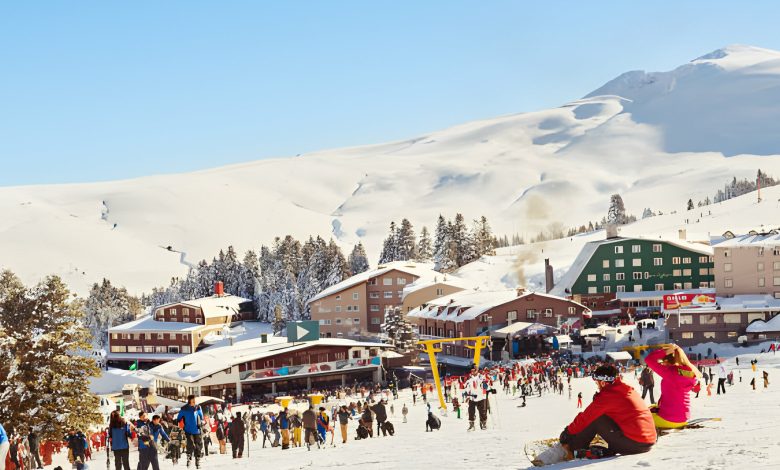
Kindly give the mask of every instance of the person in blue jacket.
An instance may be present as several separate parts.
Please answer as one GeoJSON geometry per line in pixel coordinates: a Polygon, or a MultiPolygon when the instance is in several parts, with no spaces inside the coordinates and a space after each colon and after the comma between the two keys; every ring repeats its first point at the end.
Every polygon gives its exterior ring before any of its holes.
{"type": "Polygon", "coordinates": [[[0,426],[0,470],[5,470],[5,465],[6,457],[9,451],[10,443],[7,434],[1,423],[0,426]]]}
{"type": "Polygon", "coordinates": [[[113,411],[110,416],[108,437],[111,449],[114,455],[115,465],[115,470],[130,470],[129,459],[129,441],[132,436],[132,431],[133,427],[122,418],[118,411],[113,411]]]}
{"type": "Polygon", "coordinates": [[[154,415],[151,422],[147,421],[143,428],[139,428],[139,437],[138,441],[139,447],[139,470],[148,470],[150,464],[154,470],[159,470],[158,449],[158,442],[160,439],[165,442],[171,441],[161,424],[159,415],[154,415]]]}
{"type": "Polygon", "coordinates": [[[200,431],[201,423],[204,419],[202,411],[195,403],[195,395],[189,395],[187,400],[188,402],[179,412],[177,418],[177,422],[184,421],[184,429],[187,445],[187,466],[189,466],[194,454],[196,468],[200,468],[200,458],[203,444],[201,432],[200,431]]]}

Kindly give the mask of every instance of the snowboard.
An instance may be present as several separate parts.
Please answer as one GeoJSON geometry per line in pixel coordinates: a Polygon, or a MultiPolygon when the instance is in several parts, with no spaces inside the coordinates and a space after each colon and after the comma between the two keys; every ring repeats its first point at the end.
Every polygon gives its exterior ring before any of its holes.
{"type": "Polygon", "coordinates": [[[659,429],[658,432],[659,437],[665,436],[672,432],[677,432],[682,431],[688,429],[694,429],[703,428],[702,423],[713,422],[718,422],[723,419],[719,417],[710,417],[708,418],[698,418],[687,421],[689,422],[684,426],[679,428],[671,429],[659,429]]]}

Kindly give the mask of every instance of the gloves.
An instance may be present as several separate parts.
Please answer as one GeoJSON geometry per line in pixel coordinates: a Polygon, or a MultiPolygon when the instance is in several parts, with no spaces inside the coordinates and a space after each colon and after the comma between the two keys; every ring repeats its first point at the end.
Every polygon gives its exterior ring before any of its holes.
{"type": "Polygon", "coordinates": [[[571,440],[571,434],[567,431],[569,430],[566,426],[560,435],[559,439],[561,444],[568,444],[571,440]]]}

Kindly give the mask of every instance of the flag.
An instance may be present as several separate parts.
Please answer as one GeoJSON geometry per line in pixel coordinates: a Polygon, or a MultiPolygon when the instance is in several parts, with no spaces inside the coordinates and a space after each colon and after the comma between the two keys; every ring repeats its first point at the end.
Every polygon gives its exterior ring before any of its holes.
{"type": "Polygon", "coordinates": [[[125,399],[121,398],[119,400],[119,408],[120,416],[124,416],[125,410],[125,405],[124,400],[125,399]]]}
{"type": "Polygon", "coordinates": [[[138,360],[137,360],[132,364],[130,365],[129,370],[132,371],[136,371],[138,368],[138,360]]]}

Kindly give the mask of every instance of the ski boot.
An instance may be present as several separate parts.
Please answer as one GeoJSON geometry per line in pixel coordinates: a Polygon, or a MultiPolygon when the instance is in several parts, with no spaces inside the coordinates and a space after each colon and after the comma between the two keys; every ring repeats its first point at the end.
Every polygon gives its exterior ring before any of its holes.
{"type": "Polygon", "coordinates": [[[486,430],[487,428],[487,422],[485,421],[481,421],[480,424],[480,429],[482,430],[486,430]]]}
{"type": "Polygon", "coordinates": [[[467,431],[475,431],[475,426],[474,421],[470,421],[469,423],[469,427],[468,427],[467,431]]]}
{"type": "Polygon", "coordinates": [[[188,456],[186,463],[186,467],[189,468],[191,465],[191,457],[188,456]]]}
{"type": "Polygon", "coordinates": [[[196,459],[195,462],[195,467],[196,469],[200,469],[200,459],[196,459]]]}

